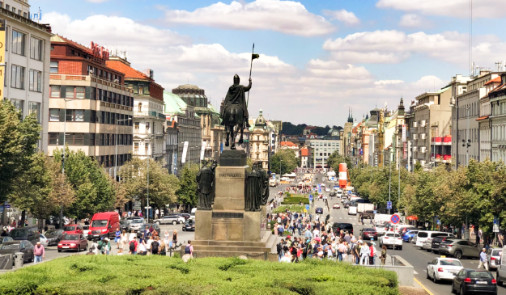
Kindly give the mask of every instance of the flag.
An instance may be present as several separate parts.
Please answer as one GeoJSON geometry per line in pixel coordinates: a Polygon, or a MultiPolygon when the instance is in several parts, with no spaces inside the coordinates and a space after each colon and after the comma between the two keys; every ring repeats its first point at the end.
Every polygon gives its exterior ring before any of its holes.
{"type": "Polygon", "coordinates": [[[252,53],[252,60],[259,58],[259,54],[252,53]]]}

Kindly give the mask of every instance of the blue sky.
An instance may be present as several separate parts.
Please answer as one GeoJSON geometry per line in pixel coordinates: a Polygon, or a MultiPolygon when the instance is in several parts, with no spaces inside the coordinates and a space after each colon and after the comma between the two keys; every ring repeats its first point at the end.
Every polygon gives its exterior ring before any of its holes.
{"type": "MultiPolygon", "coordinates": [[[[30,0],[32,13],[42,8],[43,22],[51,24],[54,32],[86,45],[93,41],[99,43],[114,51],[125,52],[132,66],[140,70],[150,68],[154,70],[156,81],[169,90],[182,84],[191,83],[203,88],[213,104],[219,105],[235,73],[239,74],[245,84],[249,70],[249,58],[252,42],[261,57],[254,61],[250,108],[252,118],[262,108],[268,119],[323,125],[341,125],[346,121],[349,107],[358,119],[375,107],[396,108],[401,95],[408,103],[421,93],[440,88],[457,74],[469,75],[469,40],[470,0],[325,0],[311,1],[249,0],[245,1],[169,0],[30,0]]],[[[500,61],[506,66],[506,37],[504,31],[506,20],[503,0],[475,0],[473,6],[472,59],[478,67],[496,70],[495,62],[500,61]]]]}

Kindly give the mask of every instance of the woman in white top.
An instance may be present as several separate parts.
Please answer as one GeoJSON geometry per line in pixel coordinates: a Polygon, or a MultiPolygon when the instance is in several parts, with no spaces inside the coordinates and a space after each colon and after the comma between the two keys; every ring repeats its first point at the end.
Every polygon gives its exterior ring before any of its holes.
{"type": "Polygon", "coordinates": [[[367,243],[360,241],[358,242],[361,243],[360,252],[360,265],[368,265],[369,260],[369,256],[370,250],[367,244],[367,243]]]}
{"type": "Polygon", "coordinates": [[[129,250],[128,246],[129,242],[129,238],[128,235],[124,229],[120,237],[120,247],[123,251],[124,252],[128,252],[129,250]]]}

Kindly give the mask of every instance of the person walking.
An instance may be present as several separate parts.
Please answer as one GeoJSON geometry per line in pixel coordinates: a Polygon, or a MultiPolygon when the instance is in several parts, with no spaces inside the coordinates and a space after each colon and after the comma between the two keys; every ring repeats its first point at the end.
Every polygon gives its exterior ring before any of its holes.
{"type": "Polygon", "coordinates": [[[121,238],[121,231],[118,227],[118,229],[115,233],[114,243],[115,242],[118,250],[121,246],[120,242],[121,238]]]}
{"type": "Polygon", "coordinates": [[[487,255],[486,252],[486,248],[483,248],[481,253],[480,254],[480,261],[478,267],[479,270],[483,265],[483,267],[486,270],[490,269],[488,267],[487,255]]]}
{"type": "Polygon", "coordinates": [[[33,253],[35,258],[34,261],[35,264],[39,262],[42,262],[42,259],[45,258],[45,249],[43,245],[39,242],[37,242],[35,247],[34,248],[33,253]]]}
{"type": "Polygon", "coordinates": [[[191,245],[191,241],[189,240],[188,239],[188,243],[185,247],[184,253],[187,254],[189,254],[192,259],[193,257],[193,245],[191,245]]]}
{"type": "Polygon", "coordinates": [[[360,251],[360,265],[368,265],[369,259],[369,255],[370,251],[369,248],[365,242],[359,241],[360,246],[361,244],[360,251]]]}
{"type": "Polygon", "coordinates": [[[387,249],[386,245],[383,245],[382,248],[380,256],[381,264],[381,265],[385,265],[386,258],[387,254],[387,249]]]}

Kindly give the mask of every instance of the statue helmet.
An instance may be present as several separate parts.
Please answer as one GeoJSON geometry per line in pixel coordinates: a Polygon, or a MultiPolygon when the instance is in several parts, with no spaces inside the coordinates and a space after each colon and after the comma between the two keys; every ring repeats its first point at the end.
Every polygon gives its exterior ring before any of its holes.
{"type": "Polygon", "coordinates": [[[236,74],[235,74],[233,79],[234,83],[235,84],[239,84],[240,80],[239,76],[236,74]]]}

